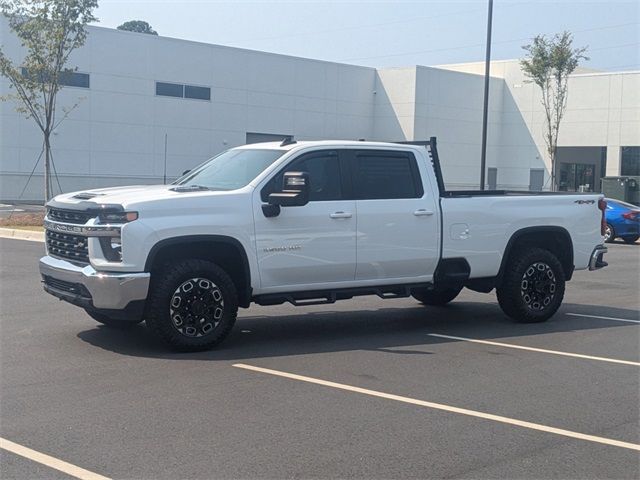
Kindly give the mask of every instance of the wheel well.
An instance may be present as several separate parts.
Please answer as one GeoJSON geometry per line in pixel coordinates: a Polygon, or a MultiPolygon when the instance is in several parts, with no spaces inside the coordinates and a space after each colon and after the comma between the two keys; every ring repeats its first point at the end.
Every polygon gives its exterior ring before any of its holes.
{"type": "Polygon", "coordinates": [[[556,256],[562,265],[565,275],[566,280],[570,280],[572,276],[574,268],[573,257],[573,244],[570,236],[566,229],[559,227],[533,227],[520,230],[513,234],[507,245],[498,276],[498,284],[500,284],[507,264],[513,254],[522,249],[534,247],[542,248],[548,250],[556,256]]]}
{"type": "Polygon", "coordinates": [[[233,238],[223,237],[196,236],[194,237],[180,237],[159,242],[150,251],[145,267],[145,271],[153,273],[168,261],[172,261],[190,258],[206,260],[216,263],[220,267],[230,276],[238,292],[239,306],[248,307],[250,303],[252,294],[249,265],[245,251],[241,244],[233,238]]]}

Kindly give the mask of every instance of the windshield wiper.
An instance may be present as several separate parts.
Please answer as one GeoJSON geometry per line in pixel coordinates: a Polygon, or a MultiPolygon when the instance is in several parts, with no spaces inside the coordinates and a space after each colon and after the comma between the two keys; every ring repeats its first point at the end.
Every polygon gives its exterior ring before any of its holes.
{"type": "Polygon", "coordinates": [[[211,190],[207,187],[202,185],[193,184],[195,185],[182,185],[169,189],[176,192],[187,192],[196,191],[211,190]]]}

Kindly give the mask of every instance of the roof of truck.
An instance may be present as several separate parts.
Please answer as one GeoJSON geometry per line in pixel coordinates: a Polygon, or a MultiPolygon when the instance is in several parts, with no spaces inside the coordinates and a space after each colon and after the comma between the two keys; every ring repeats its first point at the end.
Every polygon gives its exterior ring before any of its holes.
{"type": "Polygon", "coordinates": [[[387,148],[410,147],[416,148],[415,145],[386,142],[363,141],[345,140],[323,140],[319,141],[296,141],[285,145],[281,145],[282,142],[265,142],[249,144],[237,147],[235,148],[250,149],[280,149],[288,151],[296,148],[305,147],[323,146],[334,147],[348,146],[369,147],[382,147],[387,148]]]}

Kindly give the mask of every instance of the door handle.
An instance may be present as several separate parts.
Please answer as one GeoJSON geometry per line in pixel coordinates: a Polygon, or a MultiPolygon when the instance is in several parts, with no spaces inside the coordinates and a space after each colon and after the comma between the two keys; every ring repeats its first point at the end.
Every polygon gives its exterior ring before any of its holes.
{"type": "Polygon", "coordinates": [[[347,218],[351,218],[352,216],[352,214],[348,212],[339,211],[331,214],[330,215],[331,218],[336,219],[347,218]]]}
{"type": "Polygon", "coordinates": [[[430,216],[434,214],[434,212],[429,210],[423,209],[419,209],[417,210],[416,210],[412,213],[416,216],[430,216]]]}

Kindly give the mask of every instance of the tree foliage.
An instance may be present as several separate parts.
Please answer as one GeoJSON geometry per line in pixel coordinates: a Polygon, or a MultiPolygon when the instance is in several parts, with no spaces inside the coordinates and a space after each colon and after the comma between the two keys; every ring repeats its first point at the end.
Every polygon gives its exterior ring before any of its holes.
{"type": "Polygon", "coordinates": [[[3,100],[11,99],[16,100],[16,109],[27,117],[33,119],[43,135],[43,146],[45,154],[45,202],[50,198],[50,179],[49,170],[51,155],[50,136],[70,110],[65,110],[62,118],[56,119],[56,97],[62,87],[61,80],[75,70],[67,66],[70,54],[85,43],[87,34],[85,27],[89,23],[97,20],[93,13],[97,5],[97,0],[0,0],[0,9],[3,16],[7,18],[10,28],[17,37],[26,51],[24,58],[20,60],[11,59],[0,46],[0,74],[8,79],[12,90],[3,100]]]}
{"type": "Polygon", "coordinates": [[[139,20],[132,20],[124,23],[117,27],[117,29],[121,30],[134,32],[155,35],[159,34],[152,28],[150,24],[145,21],[139,20]]]}
{"type": "Polygon", "coordinates": [[[573,38],[570,32],[565,31],[548,39],[545,35],[539,35],[534,38],[532,43],[522,47],[527,53],[525,58],[520,61],[521,68],[526,77],[540,88],[542,92],[542,103],[544,108],[546,125],[544,137],[548,155],[551,161],[552,169],[551,179],[553,188],[555,189],[555,160],[558,136],[561,122],[566,108],[568,93],[568,77],[578,66],[581,60],[589,60],[585,55],[587,47],[573,48],[573,38]]]}

